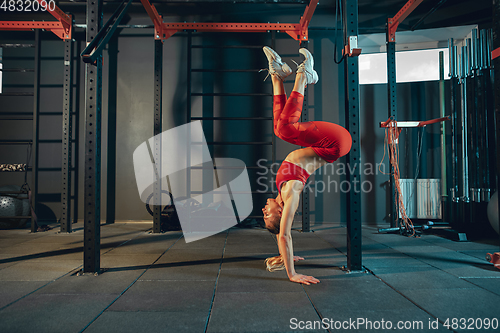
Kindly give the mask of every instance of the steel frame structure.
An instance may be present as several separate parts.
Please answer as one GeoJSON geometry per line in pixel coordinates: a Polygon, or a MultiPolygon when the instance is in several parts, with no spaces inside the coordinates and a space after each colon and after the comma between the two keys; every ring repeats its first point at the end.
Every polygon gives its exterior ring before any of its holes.
{"type": "MultiPolygon", "coordinates": [[[[195,30],[201,32],[256,32],[283,31],[293,38],[301,43],[301,47],[305,47],[308,40],[308,27],[319,0],[311,0],[306,7],[303,15],[298,24],[260,23],[165,23],[153,4],[148,0],[140,0],[153,23],[155,28],[154,36],[155,40],[155,102],[154,135],[161,133],[161,82],[159,85],[157,78],[161,76],[162,67],[161,58],[158,59],[157,54],[161,54],[161,43],[176,33],[185,30],[191,31],[195,30]]],[[[302,209],[302,231],[310,231],[309,214],[309,193],[303,193],[302,198],[303,202],[302,209]]],[[[160,232],[160,214],[159,207],[155,206],[153,221],[153,232],[160,232]]],[[[306,107],[302,114],[301,121],[307,121],[308,112],[306,107]]],[[[307,94],[303,103],[307,106],[307,94]]],[[[189,115],[191,110],[188,110],[188,122],[191,121],[189,115]]],[[[159,188],[156,192],[155,197],[159,195],[159,188]]],[[[190,77],[188,77],[188,84],[190,81],[190,77]]],[[[190,67],[188,72],[190,76],[190,67]]]]}
{"type": "Polygon", "coordinates": [[[40,31],[35,29],[35,50],[34,71],[35,75],[34,79],[33,106],[33,140],[32,155],[33,159],[32,172],[32,180],[33,192],[31,204],[32,204],[33,210],[31,221],[31,232],[37,232],[37,227],[36,218],[37,214],[38,186],[38,178],[39,146],[39,137],[40,103],[40,90],[41,50],[40,31]]]}
{"type": "MultiPolygon", "coordinates": [[[[101,104],[102,48],[111,37],[131,1],[121,10],[117,10],[113,25],[107,24],[105,33],[99,28],[102,24],[102,0],[87,3],[87,43],[94,43],[81,54],[86,64],[85,166],[84,227],[84,273],[100,273],[100,168],[101,104]]],[[[269,23],[165,23],[149,0],[141,0],[155,27],[155,83],[155,97],[155,121],[154,134],[161,133],[161,102],[162,42],[177,32],[185,30],[231,32],[253,32],[282,31],[301,43],[309,41],[308,27],[319,0],[311,0],[299,22],[295,24],[269,23]]],[[[359,123],[358,58],[348,56],[345,63],[346,95],[346,125],[353,137],[353,148],[348,157],[348,163],[358,163],[360,156],[359,123]]],[[[361,201],[358,193],[349,193],[347,218],[348,238],[347,270],[352,271],[361,271],[361,201]]],[[[0,22],[0,30],[20,30],[43,29],[49,30],[65,41],[72,38],[72,18],[58,9],[50,13],[60,22],[0,22]]],[[[343,0],[346,11],[344,18],[344,25],[349,36],[356,36],[358,28],[358,0],[343,0]]],[[[304,196],[303,213],[305,217],[303,231],[309,231],[308,197],[304,196]]],[[[64,129],[63,153],[72,154],[69,145],[71,138],[64,129]]],[[[64,117],[71,115],[68,108],[71,104],[71,99],[64,99],[64,117]]],[[[154,230],[159,229],[160,210],[155,210],[154,219],[154,230]]],[[[350,181],[359,181],[361,170],[357,170],[352,174],[347,175],[350,181]]],[[[70,89],[71,79],[71,72],[65,67],[65,76],[69,81],[69,85],[64,85],[65,92],[70,89]]],[[[65,66],[67,65],[66,53],[70,52],[71,42],[67,41],[65,45],[65,66]]],[[[64,123],[65,129],[71,129],[71,121],[68,117],[64,123]]],[[[69,175],[69,165],[64,164],[63,175],[69,175]]],[[[63,195],[63,207],[67,207],[68,195],[63,195]]],[[[69,232],[71,228],[66,221],[62,230],[69,232]]],[[[307,121],[307,109],[301,120],[307,121]]],[[[69,193],[70,187],[68,182],[66,188],[69,193]]],[[[63,184],[67,177],[63,177],[63,184]]]]}
{"type": "MultiPolygon", "coordinates": [[[[344,61],[345,91],[345,117],[346,129],[350,132],[352,139],[352,145],[351,150],[346,157],[346,163],[350,165],[355,165],[360,163],[361,153],[360,147],[359,118],[359,70],[357,52],[351,55],[347,55],[344,61]]],[[[350,272],[362,271],[362,236],[361,215],[362,211],[360,191],[351,190],[347,194],[347,270],[350,272]]],[[[343,0],[345,9],[344,18],[344,29],[345,33],[344,45],[349,45],[350,38],[358,35],[358,0],[343,0]]],[[[351,184],[361,183],[361,169],[349,167],[346,177],[348,182],[351,184]]]]}
{"type": "MultiPolygon", "coordinates": [[[[163,44],[161,40],[155,40],[154,43],[154,120],[154,141],[153,152],[155,161],[162,161],[161,136],[158,135],[162,133],[162,96],[163,64],[163,44]]],[[[153,200],[154,204],[153,213],[153,233],[161,233],[161,180],[158,176],[154,184],[154,195],[153,200]]],[[[154,166],[158,175],[161,175],[161,162],[154,166]]]]}
{"type": "Polygon", "coordinates": [[[72,191],[71,176],[72,136],[73,133],[72,96],[73,71],[72,73],[73,44],[72,40],[64,40],[64,71],[63,94],[63,127],[62,150],[62,191],[61,196],[62,212],[60,224],[60,228],[61,232],[72,232],[72,226],[70,214],[71,212],[71,189],[72,191]]]}
{"type": "MultiPolygon", "coordinates": [[[[394,17],[388,19],[386,33],[387,61],[388,93],[388,115],[389,119],[397,120],[397,106],[396,83],[396,61],[395,57],[396,45],[396,39],[395,37],[396,31],[400,23],[404,21],[411,13],[423,0],[409,0],[398,12],[394,17]]],[[[389,213],[390,215],[390,224],[391,228],[397,227],[397,223],[398,215],[396,206],[393,199],[395,195],[395,187],[393,181],[390,175],[389,181],[390,203],[389,213]]],[[[391,176],[394,172],[391,162],[391,176]]]]}
{"type": "MultiPolygon", "coordinates": [[[[494,70],[494,106],[496,121],[495,127],[496,137],[496,154],[497,152],[496,161],[497,189],[498,192],[500,188],[500,135],[499,131],[500,127],[500,58],[497,53],[494,56],[493,52],[496,52],[500,49],[500,0],[494,0],[493,3],[493,44],[492,49],[494,50],[492,53],[492,59],[494,70]]],[[[500,199],[498,199],[497,205],[500,205],[500,199]]]]}
{"type": "MultiPolygon", "coordinates": [[[[234,121],[245,121],[249,120],[260,121],[270,121],[270,129],[273,130],[272,117],[246,117],[214,116],[214,111],[213,107],[214,103],[213,97],[218,96],[222,96],[241,97],[245,96],[268,97],[272,98],[272,93],[215,93],[211,84],[202,87],[203,92],[193,92],[191,81],[192,73],[215,73],[219,72],[230,73],[238,73],[259,72],[259,70],[235,69],[192,68],[192,57],[193,49],[203,50],[206,49],[230,49],[249,50],[260,49],[262,46],[248,45],[231,46],[227,45],[215,46],[193,45],[192,39],[193,31],[187,31],[187,60],[187,88],[188,100],[186,110],[186,120],[189,124],[192,120],[223,121],[229,120],[234,121]],[[201,116],[192,116],[191,101],[191,97],[202,97],[204,106],[201,116]],[[203,90],[207,87],[210,91],[203,90]]],[[[272,162],[271,167],[276,163],[275,148],[276,140],[274,134],[271,141],[262,142],[250,141],[215,141],[214,136],[213,124],[212,127],[208,126],[203,126],[204,132],[209,148],[222,145],[228,146],[233,145],[271,146],[272,152],[272,162]]],[[[205,169],[207,181],[203,186],[212,187],[210,177],[212,170],[205,169]]],[[[251,194],[275,194],[277,191],[251,191],[251,194]]],[[[187,182],[186,188],[190,191],[191,185],[191,176],[189,171],[186,176],[187,182]]],[[[275,31],[271,31],[271,46],[275,48],[275,31]]],[[[302,225],[304,230],[307,224],[305,215],[303,215],[302,225]]],[[[246,170],[254,170],[259,169],[259,167],[246,166],[246,170]]],[[[246,218],[261,218],[261,216],[251,215],[246,218]]],[[[200,194],[205,191],[191,191],[190,193],[200,194]]],[[[158,42],[162,43],[161,39],[154,42],[158,42]]],[[[303,104],[307,105],[305,99],[303,104]]],[[[238,223],[242,222],[238,220],[238,223]]]]}
{"type": "MultiPolygon", "coordinates": [[[[32,204],[35,214],[32,214],[31,231],[36,233],[36,208],[38,189],[38,148],[39,144],[38,135],[39,131],[40,67],[40,43],[39,30],[44,29],[52,32],[64,42],[64,71],[63,94],[63,110],[62,115],[63,119],[62,156],[62,189],[61,196],[62,212],[60,224],[60,228],[61,232],[71,232],[71,183],[72,139],[73,132],[72,119],[72,98],[73,94],[72,87],[72,67],[73,45],[72,39],[73,25],[73,20],[71,16],[63,12],[59,7],[55,6],[54,10],[49,10],[47,1],[42,0],[35,0],[50,13],[58,22],[44,21],[0,21],[0,30],[13,31],[24,31],[35,30],[35,66],[34,71],[35,75],[34,98],[33,127],[34,138],[33,145],[33,158],[32,177],[33,187],[32,204]],[[45,1],[45,6],[41,4],[45,1]]],[[[78,195],[75,191],[74,203],[75,201],[75,215],[77,211],[77,199],[78,195]]],[[[76,221],[77,216],[73,217],[76,221]]]]}
{"type": "Polygon", "coordinates": [[[177,23],[163,22],[163,18],[158,13],[153,4],[148,0],[140,0],[153,23],[155,28],[155,39],[165,40],[180,31],[187,30],[195,30],[201,32],[256,32],[279,31],[283,31],[289,35],[294,39],[298,41],[308,41],[308,27],[319,0],[310,0],[309,6],[307,5],[299,23],[291,23],[287,24],[279,23],[177,23]]]}
{"type": "MultiPolygon", "coordinates": [[[[85,211],[84,273],[100,273],[99,249],[100,245],[99,223],[100,183],[99,169],[100,165],[100,122],[100,77],[101,69],[100,52],[93,47],[82,52],[96,57],[91,60],[87,60],[87,75],[86,140],[85,211]],[[92,120],[96,127],[92,127],[92,120]]],[[[308,42],[308,26],[319,0],[312,0],[306,8],[299,24],[221,23],[164,23],[153,5],[147,0],[140,0],[154,24],[155,32],[155,117],[154,134],[161,133],[161,102],[162,42],[178,31],[187,30],[228,32],[252,32],[283,31],[299,42],[308,42]]],[[[346,93],[346,123],[353,137],[353,148],[348,158],[350,163],[358,163],[360,158],[359,121],[359,101],[358,58],[348,56],[345,63],[346,93]]],[[[347,240],[348,244],[347,267],[348,271],[358,271],[362,270],[361,261],[361,202],[359,193],[351,192],[348,197],[348,231],[347,240]]],[[[357,36],[358,30],[358,0],[343,0],[347,9],[344,21],[344,25],[350,36],[357,36]]],[[[88,4],[87,33],[91,27],[94,32],[99,31],[99,19],[101,12],[100,0],[95,4],[88,4]],[[94,19],[88,18],[92,12],[94,19]]],[[[159,218],[160,211],[155,209],[153,229],[158,232],[160,228],[159,218]]],[[[360,171],[358,167],[354,173],[347,175],[350,181],[359,182],[360,176],[360,171]]],[[[113,27],[119,23],[118,18],[109,30],[104,39],[114,32],[113,27]]],[[[303,208],[308,214],[308,197],[305,196],[303,208]]],[[[307,213],[304,229],[309,231],[309,222],[307,213]]],[[[92,42],[93,37],[87,34],[87,43],[92,42]]],[[[307,110],[303,119],[307,118],[307,110]]]]}
{"type": "Polygon", "coordinates": [[[400,23],[404,21],[411,13],[423,0],[409,0],[398,12],[394,17],[388,19],[387,30],[387,42],[395,42],[395,34],[398,27],[400,23]]]}
{"type": "MultiPolygon", "coordinates": [[[[147,0],[140,0],[153,22],[155,29],[155,93],[154,134],[161,133],[161,102],[162,42],[177,32],[184,30],[231,32],[253,32],[284,31],[294,39],[301,42],[308,42],[308,26],[319,0],[311,0],[298,24],[222,23],[165,23],[153,5],[147,0]]],[[[99,256],[98,250],[100,241],[99,236],[99,195],[98,190],[99,186],[98,168],[90,161],[99,161],[100,137],[91,137],[88,124],[86,130],[86,144],[85,215],[84,272],[98,273],[100,269],[99,256]],[[95,146],[89,147],[91,141],[95,146]],[[92,175],[88,172],[93,168],[92,175]],[[93,174],[95,179],[90,178],[93,174]]],[[[361,215],[360,202],[359,198],[354,198],[349,215],[349,234],[348,269],[353,271],[361,270],[361,215]]],[[[359,160],[359,114],[357,57],[346,61],[347,84],[349,88],[347,96],[346,110],[352,110],[348,115],[357,118],[352,120],[356,139],[354,145],[356,147],[353,161],[359,160]]],[[[91,59],[87,56],[87,66],[96,66],[94,76],[87,68],[87,95],[92,91],[91,86],[100,84],[100,59],[100,50],[96,50],[97,43],[106,44],[94,39],[94,46],[88,48],[82,54],[95,56],[91,59]]],[[[345,21],[346,28],[350,29],[351,35],[357,35],[357,0],[343,0],[348,3],[350,19],[345,21]]],[[[120,19],[114,19],[113,27],[106,23],[107,34],[98,36],[104,40],[109,39],[120,19]]],[[[87,108],[87,123],[92,112],[99,112],[94,119],[100,119],[100,104],[93,107],[89,104],[87,108]]],[[[303,208],[307,213],[303,230],[309,231],[308,206],[308,197],[305,195],[303,208]]],[[[158,232],[160,228],[160,211],[155,209],[153,229],[158,232]]],[[[87,32],[91,26],[96,31],[102,32],[97,25],[97,20],[87,20],[87,32]]],[[[95,14],[99,13],[101,8],[97,7],[87,11],[95,14]]],[[[94,103],[100,103],[100,96],[95,95],[94,103]]],[[[350,175],[354,180],[359,179],[359,175],[350,175]]],[[[95,127],[93,133],[98,133],[99,129],[95,127]]],[[[87,102],[91,102],[92,98],[88,95],[87,102]]],[[[116,17],[121,17],[126,8],[116,17]]],[[[87,38],[88,43],[92,42],[92,38],[87,38]]],[[[303,119],[307,119],[307,109],[303,119]]]]}
{"type": "Polygon", "coordinates": [[[104,25],[97,33],[88,43],[81,55],[82,59],[85,63],[95,63],[97,59],[102,56],[102,52],[106,45],[113,35],[120,22],[124,16],[132,1],[133,0],[124,0],[121,5],[117,8],[113,14],[104,25]]]}
{"type": "Polygon", "coordinates": [[[17,31],[28,31],[32,29],[44,29],[53,33],[62,40],[72,40],[72,30],[73,26],[72,21],[72,17],[64,12],[56,6],[54,10],[48,10],[48,2],[43,0],[35,0],[43,7],[47,9],[45,10],[58,20],[57,22],[53,21],[5,21],[0,21],[0,30],[17,31]],[[45,6],[41,4],[45,1],[45,6]]]}
{"type": "MultiPolygon", "coordinates": [[[[101,104],[102,48],[112,35],[131,1],[121,10],[117,10],[113,25],[103,35],[100,27],[102,23],[102,0],[87,3],[87,43],[93,43],[92,47],[82,51],[82,57],[86,63],[85,167],[84,194],[84,273],[100,273],[100,194],[101,104]]],[[[162,41],[179,31],[186,30],[232,32],[254,32],[283,31],[296,40],[302,42],[308,42],[308,26],[319,0],[311,0],[298,24],[226,23],[164,23],[153,5],[147,0],[141,0],[155,27],[155,81],[160,83],[155,85],[156,98],[155,117],[155,135],[161,131],[161,101],[161,68],[162,41]]],[[[346,117],[347,123],[353,123],[347,128],[354,132],[353,152],[350,158],[355,164],[359,159],[359,114],[357,58],[347,58],[346,65],[346,117]]],[[[348,227],[348,270],[353,271],[361,270],[361,210],[359,198],[349,198],[348,227]]],[[[71,39],[72,31],[72,19],[57,8],[54,12],[49,12],[60,22],[0,22],[0,30],[20,30],[43,29],[49,30],[64,40],[71,39]]],[[[343,0],[348,8],[346,17],[352,16],[350,20],[345,19],[345,25],[352,35],[357,35],[357,0],[343,0]]],[[[154,230],[159,229],[159,210],[155,210],[154,219],[154,230]]],[[[65,115],[68,115],[67,108],[71,100],[64,100],[65,115]]],[[[304,209],[308,212],[308,197],[305,197],[304,209]]],[[[348,175],[353,180],[359,179],[359,174],[348,175]]],[[[304,230],[309,230],[308,213],[304,230]]],[[[71,121],[65,121],[65,126],[71,129],[71,121]]],[[[63,145],[69,143],[70,138],[64,137],[63,145]]],[[[68,166],[65,165],[63,174],[68,174],[68,166]]],[[[71,228],[66,225],[65,230],[70,232],[71,228]]],[[[69,196],[63,196],[65,203],[69,196]]],[[[72,76],[66,70],[65,75],[72,76]]],[[[303,119],[307,119],[307,111],[303,119]]],[[[68,206],[63,203],[63,208],[68,206]]],[[[66,52],[69,46],[65,46],[66,52]]]]}
{"type": "MultiPolygon", "coordinates": [[[[85,101],[85,128],[84,139],[85,159],[84,163],[85,167],[84,190],[84,258],[83,273],[100,273],[100,227],[101,177],[100,173],[101,165],[101,125],[102,83],[102,55],[98,53],[95,63],[85,63],[86,78],[85,101]]],[[[87,20],[86,41],[90,44],[96,37],[102,25],[102,0],[87,2],[87,20]]]]}
{"type": "MultiPolygon", "coordinates": [[[[38,196],[38,163],[39,141],[39,129],[40,73],[40,57],[41,55],[39,30],[35,30],[34,44],[19,44],[23,47],[34,47],[34,67],[31,71],[34,73],[33,88],[33,92],[24,92],[2,93],[1,96],[33,96],[33,104],[32,113],[29,115],[33,121],[32,126],[32,140],[1,140],[0,144],[15,145],[31,145],[31,156],[33,163],[31,168],[26,165],[26,171],[31,169],[31,180],[33,188],[26,192],[22,191],[16,192],[3,192],[0,194],[28,194],[29,202],[31,208],[31,212],[30,216],[24,216],[24,218],[30,218],[31,222],[31,232],[37,232],[37,225],[36,204],[38,196]]],[[[28,118],[17,118],[17,112],[2,112],[0,115],[12,117],[2,119],[9,120],[30,119],[28,118]]],[[[9,216],[1,218],[18,219],[23,218],[23,216],[9,216]]],[[[18,69],[13,71],[19,72],[23,70],[18,69]]]]}
{"type": "MultiPolygon", "coordinates": [[[[310,207],[310,195],[309,191],[302,191],[302,232],[310,232],[310,213],[309,215],[310,207]]],[[[308,90],[306,85],[304,94],[303,109],[301,115],[301,122],[307,122],[309,119],[309,112],[308,108],[309,104],[308,99],[308,90]]],[[[309,41],[300,41],[300,48],[307,48],[309,41]]]]}

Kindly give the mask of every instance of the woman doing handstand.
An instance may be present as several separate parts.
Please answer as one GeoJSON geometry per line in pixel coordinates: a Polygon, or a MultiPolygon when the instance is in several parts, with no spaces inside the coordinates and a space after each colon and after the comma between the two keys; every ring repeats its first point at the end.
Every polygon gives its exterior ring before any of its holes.
{"type": "Polygon", "coordinates": [[[350,151],[352,140],[348,130],[336,124],[320,121],[299,122],[302,110],[305,86],[318,82],[318,75],[313,68],[314,62],[313,57],[307,49],[302,48],[298,51],[306,58],[298,67],[293,90],[287,100],[283,83],[284,79],[292,73],[290,67],[282,61],[279,55],[269,47],[263,47],[269,63],[269,73],[272,79],[273,87],[273,106],[274,132],[276,136],[290,143],[306,147],[292,151],[285,159],[278,170],[276,177],[276,185],[279,193],[276,199],[268,199],[266,206],[262,209],[266,227],[271,233],[276,234],[280,256],[270,258],[266,260],[267,269],[271,271],[285,268],[290,281],[305,284],[318,283],[319,279],[297,273],[294,268],[294,262],[304,258],[293,256],[293,247],[291,235],[291,228],[294,215],[299,205],[300,195],[309,176],[324,165],[333,162],[350,151]]]}

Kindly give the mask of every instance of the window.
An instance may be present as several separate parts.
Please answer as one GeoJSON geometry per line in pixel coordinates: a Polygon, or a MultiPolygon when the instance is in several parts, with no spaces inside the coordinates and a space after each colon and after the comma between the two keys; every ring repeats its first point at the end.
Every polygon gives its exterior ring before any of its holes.
{"type": "MultiPolygon", "coordinates": [[[[414,82],[439,80],[439,52],[444,51],[444,75],[445,79],[449,79],[449,60],[447,48],[432,49],[411,51],[402,51],[396,52],[396,82],[414,82]]],[[[386,53],[373,53],[371,54],[361,54],[359,57],[359,80],[360,84],[368,84],[387,83],[387,57],[386,53]]]]}

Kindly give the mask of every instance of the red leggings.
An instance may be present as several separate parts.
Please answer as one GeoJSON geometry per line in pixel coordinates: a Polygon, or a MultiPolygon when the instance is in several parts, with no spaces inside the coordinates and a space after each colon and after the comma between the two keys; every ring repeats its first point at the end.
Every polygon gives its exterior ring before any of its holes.
{"type": "Polygon", "coordinates": [[[281,139],[290,143],[311,148],[315,151],[317,155],[330,163],[345,155],[350,151],[352,143],[352,138],[348,131],[341,126],[329,122],[317,121],[299,122],[302,110],[304,96],[296,91],[292,91],[287,101],[286,94],[280,95],[274,95],[273,111],[274,123],[274,133],[281,139]]]}

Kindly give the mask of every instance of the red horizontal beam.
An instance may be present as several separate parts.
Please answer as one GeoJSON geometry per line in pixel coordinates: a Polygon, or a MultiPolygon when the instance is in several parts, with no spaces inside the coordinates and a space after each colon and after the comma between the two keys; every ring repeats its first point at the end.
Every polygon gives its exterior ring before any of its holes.
{"type": "Polygon", "coordinates": [[[319,0],[311,0],[309,4],[306,8],[304,14],[301,18],[300,23],[296,24],[264,23],[165,23],[152,3],[148,0],[140,0],[152,21],[155,27],[155,39],[167,39],[177,32],[185,30],[192,30],[210,32],[254,32],[281,31],[285,32],[297,41],[308,41],[308,27],[319,0]]]}
{"type": "Polygon", "coordinates": [[[61,9],[56,6],[49,6],[49,2],[45,0],[35,0],[49,13],[59,21],[0,21],[0,30],[17,31],[28,31],[34,29],[43,29],[50,31],[63,40],[72,39],[72,17],[63,12],[61,9]]]}
{"type": "Polygon", "coordinates": [[[296,40],[307,40],[307,27],[305,33],[300,24],[265,23],[163,23],[162,25],[163,35],[161,39],[165,39],[173,35],[174,33],[185,30],[193,30],[207,32],[255,32],[278,31],[284,31],[296,40]]]}
{"type": "Polygon", "coordinates": [[[59,7],[55,6],[54,5],[54,10],[51,10],[52,6],[49,6],[49,1],[43,0],[35,0],[43,7],[47,9],[45,10],[49,13],[60,22],[64,30],[64,34],[63,38],[62,37],[58,35],[61,39],[66,39],[71,39],[72,29],[72,17],[63,12],[59,7]]]}
{"type": "Polygon", "coordinates": [[[491,58],[492,60],[500,56],[500,47],[496,49],[491,52],[491,58]]]}
{"type": "Polygon", "coordinates": [[[420,122],[418,127],[424,127],[424,126],[449,120],[451,119],[450,116],[445,116],[447,117],[438,118],[430,120],[422,121],[420,122]]]}
{"type": "Polygon", "coordinates": [[[399,11],[394,17],[388,19],[388,42],[395,42],[395,34],[399,24],[404,21],[405,18],[424,0],[409,0],[399,11]]]}
{"type": "Polygon", "coordinates": [[[52,32],[60,38],[64,40],[65,39],[70,39],[70,37],[67,37],[65,29],[61,23],[57,21],[48,22],[44,21],[0,21],[0,30],[15,31],[28,31],[34,29],[44,29],[52,32]]]}
{"type": "Polygon", "coordinates": [[[445,117],[432,119],[431,120],[419,121],[392,121],[391,117],[387,121],[383,122],[380,122],[380,126],[381,128],[386,127],[403,127],[407,128],[412,127],[424,127],[428,125],[441,122],[446,121],[451,119],[449,115],[445,117]]]}

